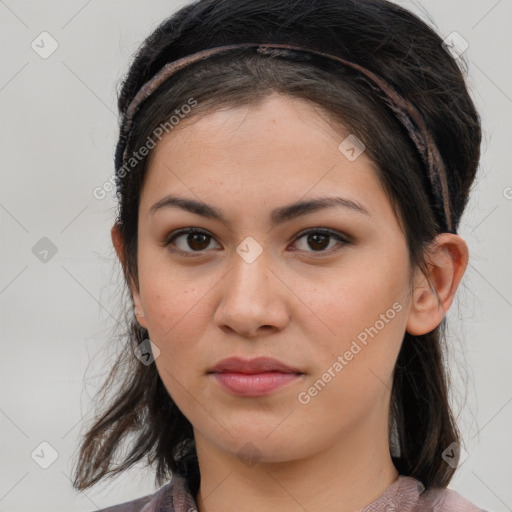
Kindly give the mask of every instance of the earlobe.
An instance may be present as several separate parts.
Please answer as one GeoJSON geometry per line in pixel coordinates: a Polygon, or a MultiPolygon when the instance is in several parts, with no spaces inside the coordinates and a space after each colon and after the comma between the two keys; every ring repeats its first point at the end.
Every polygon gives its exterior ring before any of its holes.
{"type": "MultiPolygon", "coordinates": [[[[124,255],[124,243],[119,223],[115,223],[111,230],[111,236],[114,247],[119,260],[121,262],[126,277],[126,269],[124,255]]],[[[130,280],[129,284],[132,295],[135,308],[135,313],[138,322],[142,327],[147,328],[145,318],[139,292],[130,280]]]]}
{"type": "Polygon", "coordinates": [[[458,286],[467,266],[469,255],[467,245],[460,236],[449,233],[443,233],[438,235],[431,245],[427,257],[429,273],[426,277],[420,269],[416,269],[415,282],[408,321],[406,327],[408,333],[414,335],[421,335],[432,331],[440,324],[453,301],[458,286]]]}
{"type": "Polygon", "coordinates": [[[133,293],[133,298],[135,306],[135,315],[140,326],[147,329],[147,324],[140,297],[139,293],[133,293]]]}

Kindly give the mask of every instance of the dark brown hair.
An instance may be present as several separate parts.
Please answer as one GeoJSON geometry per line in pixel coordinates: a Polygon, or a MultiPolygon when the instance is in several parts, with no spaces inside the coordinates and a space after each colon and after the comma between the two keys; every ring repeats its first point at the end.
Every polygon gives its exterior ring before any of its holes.
{"type": "MultiPolygon", "coordinates": [[[[446,167],[453,218],[458,226],[479,163],[481,134],[479,117],[468,93],[462,71],[442,45],[441,37],[419,18],[395,4],[381,0],[201,0],[186,6],[161,24],[142,44],[123,82],[118,103],[121,121],[136,92],[168,62],[209,47],[240,42],[260,42],[297,44],[342,57],[359,64],[379,75],[417,108],[437,146],[446,167]]],[[[423,164],[406,130],[366,82],[355,71],[322,57],[259,54],[252,49],[241,49],[192,64],[169,78],[140,106],[128,136],[120,138],[116,153],[116,170],[123,165],[122,153],[127,150],[129,154],[143,146],[150,135],[192,97],[197,103],[189,116],[199,118],[219,108],[258,104],[273,92],[307,100],[344,134],[353,133],[366,144],[366,154],[375,162],[379,179],[394,208],[408,244],[411,268],[418,266],[428,273],[428,245],[442,230],[423,164]]],[[[106,392],[118,381],[116,393],[95,419],[83,437],[73,485],[82,491],[104,478],[118,474],[143,459],[156,466],[156,484],[161,485],[177,471],[190,477],[192,492],[197,492],[200,480],[191,425],[168,394],[154,364],[145,366],[134,355],[135,348],[150,336],[138,323],[133,313],[133,302],[128,290],[126,349],[121,353],[101,391],[106,392]],[[114,466],[113,459],[130,433],[129,453],[114,466]]],[[[455,470],[442,459],[442,451],[461,439],[449,404],[444,350],[445,319],[435,330],[422,336],[405,335],[395,368],[389,422],[396,444],[393,461],[399,473],[419,479],[428,488],[448,486],[455,470]]],[[[137,233],[139,201],[149,158],[143,158],[127,175],[118,178],[119,223],[124,243],[124,278],[138,288],[137,265],[137,233]]]]}

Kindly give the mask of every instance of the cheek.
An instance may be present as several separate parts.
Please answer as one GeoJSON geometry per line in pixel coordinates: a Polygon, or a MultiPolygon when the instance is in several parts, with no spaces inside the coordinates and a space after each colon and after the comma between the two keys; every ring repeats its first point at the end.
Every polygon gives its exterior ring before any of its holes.
{"type": "Polygon", "coordinates": [[[179,279],[160,279],[146,280],[145,286],[140,288],[145,294],[144,305],[149,337],[160,349],[159,357],[155,361],[158,372],[167,391],[182,412],[189,418],[191,403],[190,396],[199,396],[196,386],[202,369],[198,364],[198,353],[200,341],[203,337],[208,316],[205,312],[204,290],[200,287],[191,285],[189,281],[183,281],[179,279]]]}
{"type": "Polygon", "coordinates": [[[362,261],[363,272],[338,273],[337,278],[329,281],[331,285],[321,291],[313,290],[308,302],[323,322],[315,321],[326,335],[314,337],[314,332],[309,334],[317,341],[311,347],[313,360],[317,362],[312,380],[319,379],[330,382],[329,372],[336,375],[329,387],[338,400],[353,403],[358,401],[367,402],[370,397],[385,391],[387,386],[391,386],[393,369],[402,343],[406,323],[407,311],[404,299],[407,288],[406,277],[401,280],[397,278],[398,272],[392,272],[384,266],[372,265],[368,262],[362,261]]]}
{"type": "Polygon", "coordinates": [[[141,284],[141,297],[143,302],[149,337],[159,348],[160,353],[155,362],[158,372],[167,391],[183,413],[187,415],[191,395],[197,396],[196,383],[200,376],[202,369],[198,363],[198,353],[200,341],[204,338],[204,333],[208,320],[208,314],[205,310],[207,290],[200,286],[191,284],[190,280],[185,280],[160,276],[152,280],[148,278],[141,284]]]}
{"type": "MultiPolygon", "coordinates": [[[[382,297],[364,301],[364,307],[353,297],[353,301],[347,300],[339,301],[332,307],[330,316],[325,320],[336,331],[336,335],[323,338],[321,343],[310,347],[311,360],[315,362],[313,371],[304,386],[300,388],[299,406],[306,414],[302,416],[303,420],[312,429],[318,429],[317,419],[321,417],[325,425],[333,425],[325,428],[325,434],[356,423],[369,414],[384,414],[392,387],[393,379],[393,371],[403,338],[405,309],[397,302],[390,303],[382,297]]],[[[328,313],[328,308],[323,308],[324,315],[328,313]]]]}
{"type": "Polygon", "coordinates": [[[188,329],[194,330],[196,326],[201,325],[197,320],[198,316],[204,316],[206,300],[204,300],[216,283],[215,277],[196,267],[179,267],[172,263],[166,251],[160,248],[141,250],[139,254],[139,280],[141,300],[144,310],[149,332],[155,339],[165,343],[169,335],[188,329]]]}
{"type": "MultiPolygon", "coordinates": [[[[333,277],[328,288],[314,289],[308,293],[308,306],[317,314],[333,337],[340,340],[346,340],[354,338],[376,324],[377,330],[381,333],[388,331],[391,337],[399,331],[404,323],[404,315],[399,314],[406,309],[404,302],[406,295],[406,283],[397,279],[396,273],[388,272],[385,268],[373,269],[367,266],[362,272],[352,272],[333,277]]],[[[364,333],[360,337],[364,342],[364,333]]]]}

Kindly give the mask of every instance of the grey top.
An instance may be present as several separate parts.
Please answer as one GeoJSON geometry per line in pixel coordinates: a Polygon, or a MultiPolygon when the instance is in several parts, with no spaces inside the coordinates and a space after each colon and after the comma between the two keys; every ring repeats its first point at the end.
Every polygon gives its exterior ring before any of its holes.
{"type": "MultiPolygon", "coordinates": [[[[454,490],[445,488],[433,489],[426,491],[424,485],[418,480],[401,474],[377,499],[367,505],[358,512],[488,512],[471,503],[454,490]]],[[[169,482],[154,493],[141,498],[99,510],[94,512],[197,512],[197,505],[185,477],[176,473],[169,482]]]]}

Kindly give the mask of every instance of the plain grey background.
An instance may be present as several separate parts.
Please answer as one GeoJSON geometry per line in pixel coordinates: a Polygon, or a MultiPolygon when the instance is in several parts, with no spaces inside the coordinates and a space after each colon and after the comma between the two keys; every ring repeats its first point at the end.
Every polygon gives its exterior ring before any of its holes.
{"type": "MultiPolygon", "coordinates": [[[[168,1],[74,0],[70,1],[0,0],[0,112],[1,162],[0,217],[2,232],[0,290],[1,312],[1,423],[0,511],[90,511],[139,497],[155,490],[152,473],[139,466],[114,481],[77,494],[70,486],[70,474],[83,423],[90,413],[91,398],[104,377],[118,346],[110,337],[113,318],[121,317],[117,300],[121,285],[109,233],[115,214],[114,196],[98,201],[91,192],[113,174],[113,154],[117,137],[116,88],[134,51],[159,23],[186,2],[168,1]]],[[[432,21],[443,38],[457,31],[469,45],[464,55],[468,65],[468,83],[483,120],[484,136],[481,167],[470,204],[462,220],[460,232],[470,247],[470,264],[449,313],[451,366],[454,382],[452,399],[468,456],[449,486],[488,511],[512,511],[512,336],[511,242],[512,182],[510,147],[512,100],[511,44],[512,0],[425,0],[398,2],[432,21]]]]}

